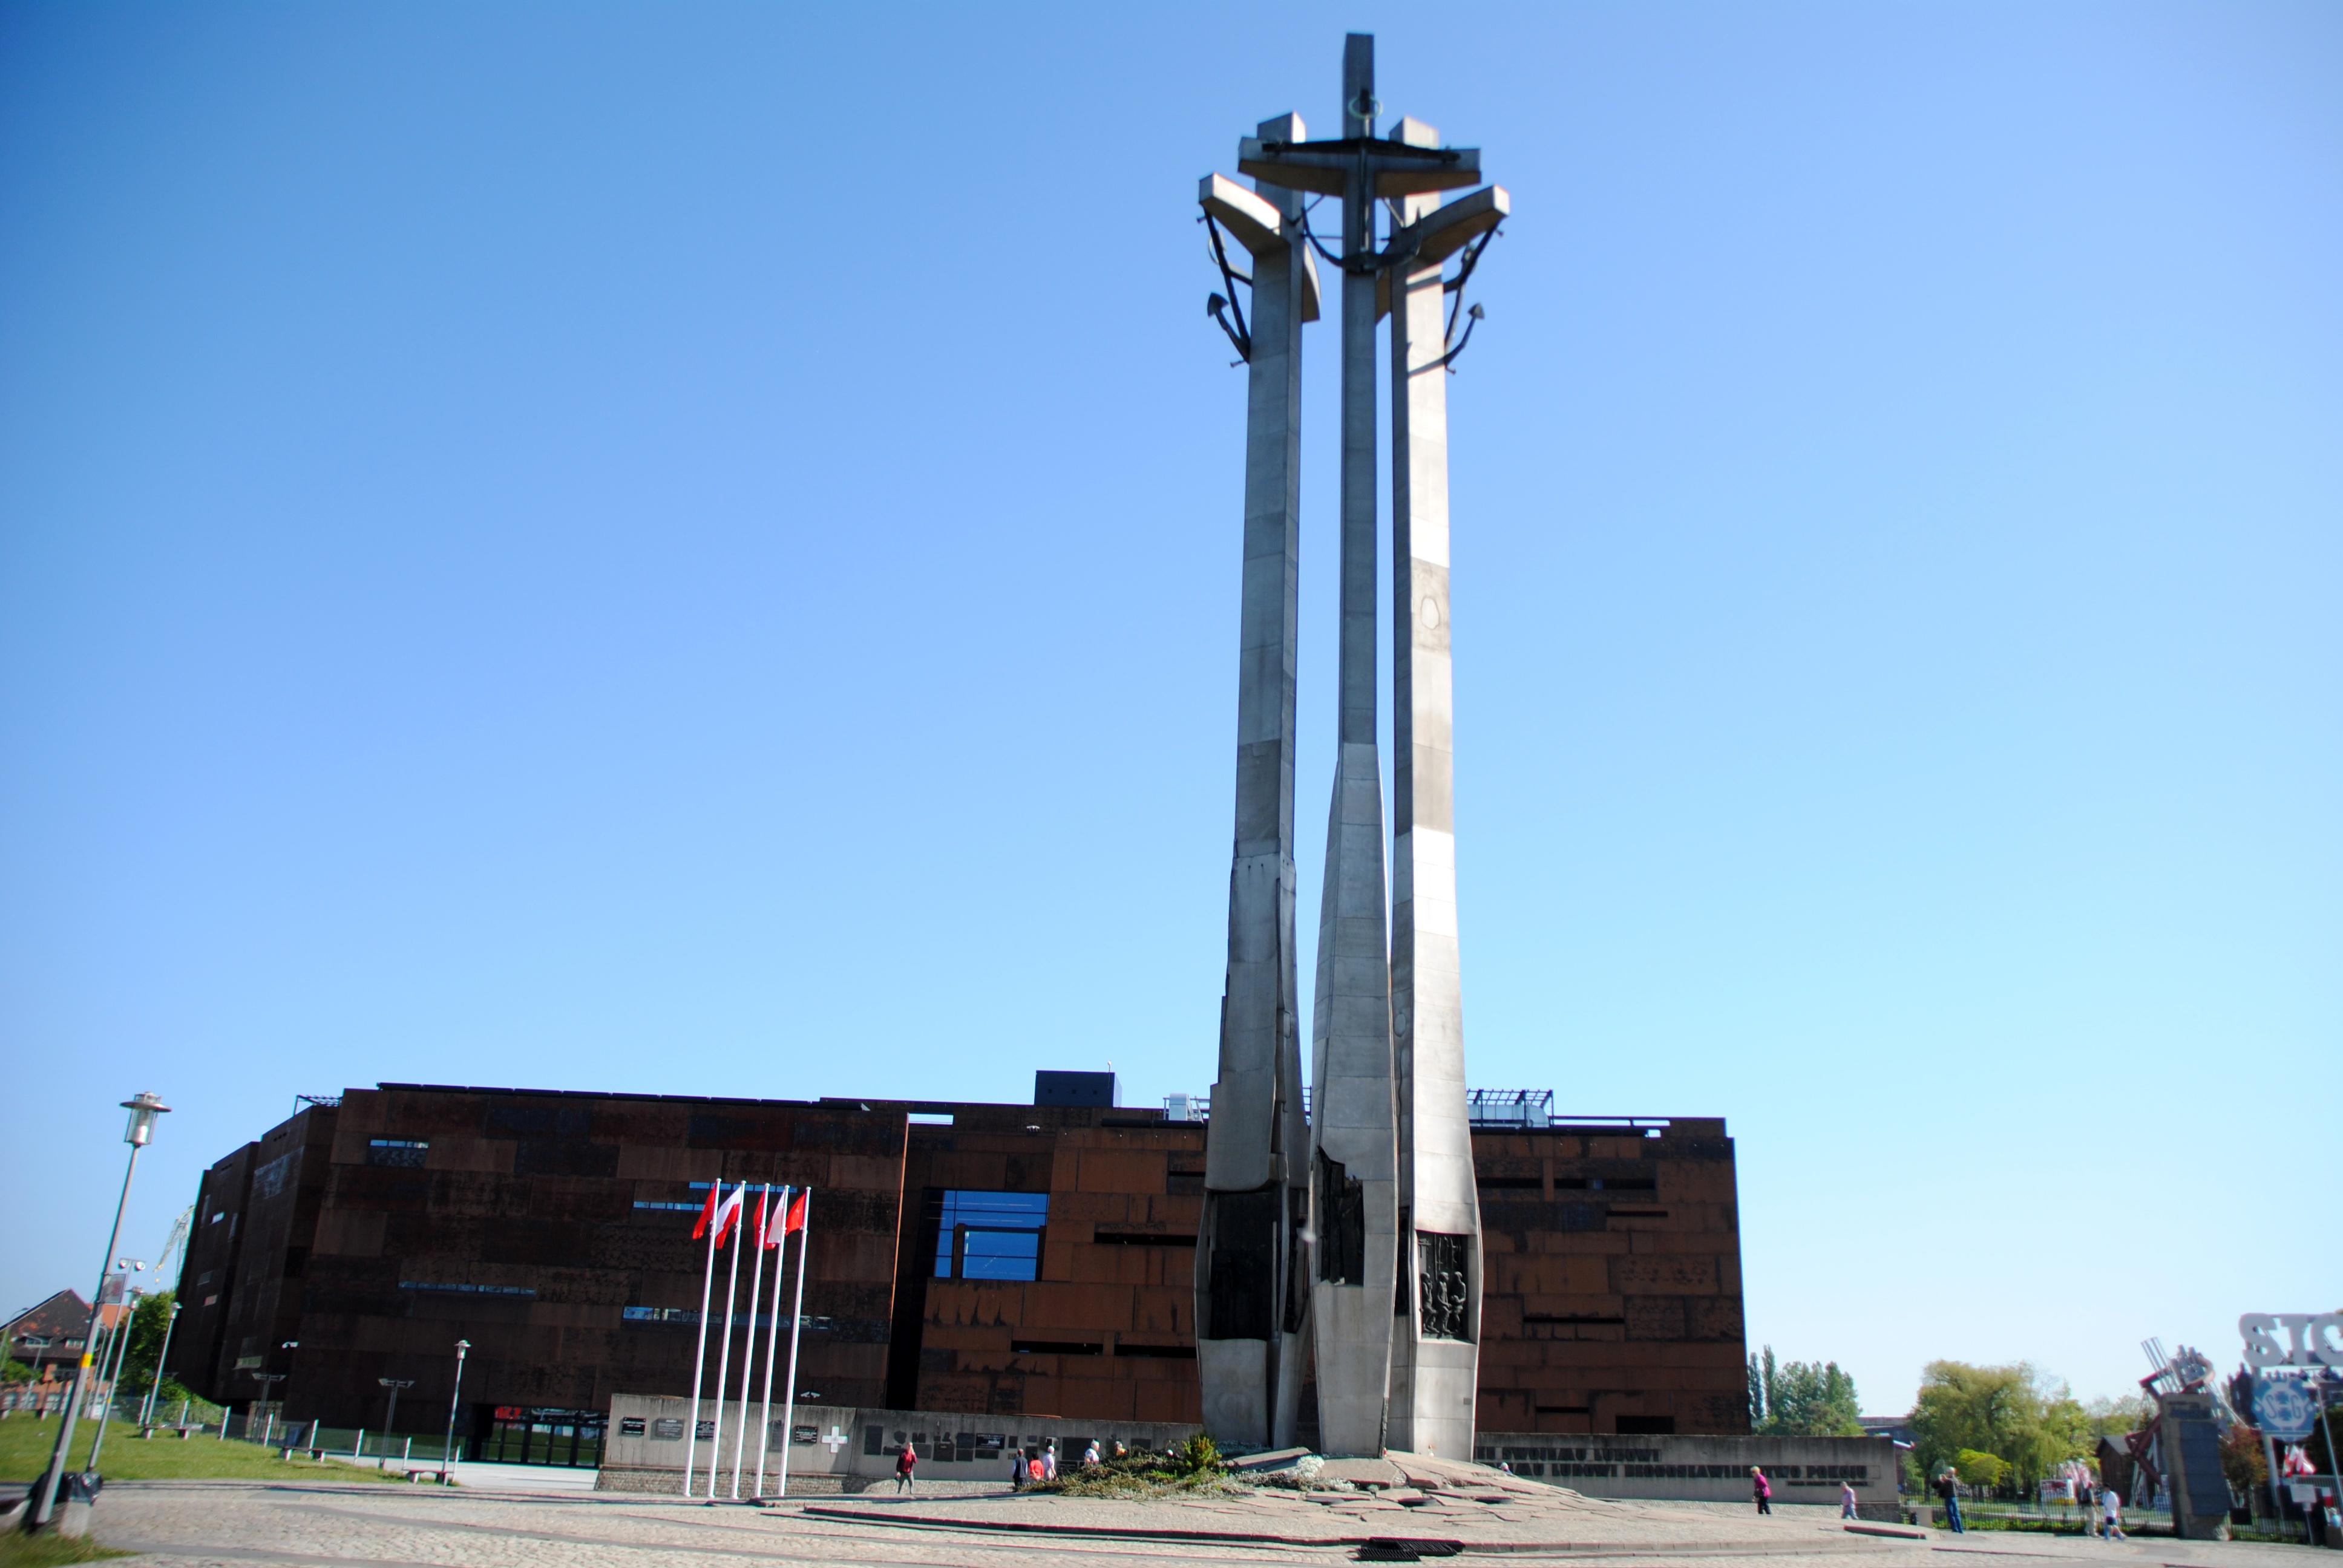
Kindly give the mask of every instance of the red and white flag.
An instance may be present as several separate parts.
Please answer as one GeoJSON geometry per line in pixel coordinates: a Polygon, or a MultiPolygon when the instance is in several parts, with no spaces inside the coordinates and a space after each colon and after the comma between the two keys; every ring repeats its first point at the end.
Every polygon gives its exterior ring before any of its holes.
{"type": "Polygon", "coordinates": [[[723,1184],[719,1181],[713,1185],[692,1232],[692,1239],[699,1240],[708,1236],[711,1223],[715,1226],[713,1246],[719,1248],[725,1245],[727,1235],[741,1215],[746,1191],[745,1183],[727,1196],[719,1197],[723,1184]]]}
{"type": "MultiPolygon", "coordinates": [[[[781,1229],[781,1234],[784,1238],[788,1233],[803,1230],[806,1224],[808,1201],[809,1197],[809,1189],[799,1192],[788,1210],[781,1229]]],[[[770,1244],[779,1245],[779,1240],[770,1244]]]]}

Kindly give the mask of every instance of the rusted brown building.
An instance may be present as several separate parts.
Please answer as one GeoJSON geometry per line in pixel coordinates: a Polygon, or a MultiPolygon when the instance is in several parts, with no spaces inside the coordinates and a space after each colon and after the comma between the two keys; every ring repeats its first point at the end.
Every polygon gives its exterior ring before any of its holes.
{"type": "MultiPolygon", "coordinates": [[[[458,1425],[485,1455],[586,1462],[613,1392],[680,1392],[689,1386],[707,1251],[689,1233],[712,1181],[812,1187],[814,1242],[802,1323],[799,1401],[906,1410],[1174,1422],[1196,1420],[1192,1270],[1203,1170],[1203,1123],[1123,1107],[1073,1075],[1051,1075],[1033,1105],[831,1099],[805,1102],[384,1085],[311,1107],[208,1171],[186,1259],[172,1371],[201,1392],[235,1406],[276,1397],[287,1419],[381,1430],[390,1379],[412,1382],[397,1410],[400,1430],[435,1432],[447,1421],[455,1341],[470,1342],[458,1425]],[[533,1444],[529,1431],[585,1435],[533,1444]]],[[[1475,1131],[1486,1238],[1480,1425],[1492,1432],[1739,1432],[1747,1430],[1733,1153],[1721,1120],[1491,1126],[1475,1131]]],[[[758,1321],[773,1310],[769,1268],[758,1321]]],[[[739,1285],[744,1342],[749,1279],[739,1285]]]]}

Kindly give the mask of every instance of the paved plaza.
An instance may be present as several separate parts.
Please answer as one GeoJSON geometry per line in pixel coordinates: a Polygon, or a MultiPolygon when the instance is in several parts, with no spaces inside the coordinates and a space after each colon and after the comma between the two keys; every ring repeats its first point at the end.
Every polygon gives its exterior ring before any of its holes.
{"type": "Polygon", "coordinates": [[[691,1505],[605,1495],[391,1489],[317,1483],[155,1482],[108,1486],[96,1513],[98,1537],[159,1564],[355,1564],[441,1568],[573,1568],[581,1563],[714,1568],[719,1563],[895,1564],[930,1568],[1081,1568],[1187,1563],[1290,1564],[1353,1561],[1370,1536],[1462,1542],[1466,1555],[1498,1554],[1513,1561],[1629,1558],[1725,1564],[1819,1557],[1889,1568],[1952,1568],[1952,1559],[2094,1561],[2185,1568],[2257,1568],[2302,1557],[2302,1548],[2150,1540],[2108,1545],[2065,1537],[1981,1533],[1919,1539],[1848,1533],[1829,1509],[1785,1507],[1769,1520],[1725,1505],[1599,1503],[1554,1489],[1524,1488],[1519,1501],[1405,1506],[1392,1499],[1316,1502],[1296,1495],[1140,1503],[1049,1497],[820,1498],[772,1507],[691,1505]]]}

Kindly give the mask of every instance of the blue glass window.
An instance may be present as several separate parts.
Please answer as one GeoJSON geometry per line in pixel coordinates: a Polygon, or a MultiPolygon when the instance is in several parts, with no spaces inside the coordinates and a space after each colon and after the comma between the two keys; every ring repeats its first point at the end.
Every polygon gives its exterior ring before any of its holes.
{"type": "Polygon", "coordinates": [[[1047,1221],[1048,1194],[947,1189],[931,1196],[938,1224],[934,1277],[991,1281],[1032,1281],[1038,1278],[1041,1237],[1047,1221]]]}

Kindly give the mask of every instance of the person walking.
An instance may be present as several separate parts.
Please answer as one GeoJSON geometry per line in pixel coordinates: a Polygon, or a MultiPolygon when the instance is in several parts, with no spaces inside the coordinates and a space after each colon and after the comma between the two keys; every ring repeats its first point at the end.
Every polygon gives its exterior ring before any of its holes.
{"type": "Polygon", "coordinates": [[[1758,1514],[1770,1515],[1770,1501],[1772,1490],[1770,1483],[1760,1467],[1753,1465],[1751,1471],[1754,1502],[1758,1514]]]}
{"type": "Polygon", "coordinates": [[[1082,1462],[1085,1468],[1095,1466],[1101,1462],[1101,1446],[1097,1440],[1093,1439],[1087,1445],[1082,1462]]]}
{"type": "Polygon", "coordinates": [[[1010,1476],[1012,1493],[1021,1492],[1026,1477],[1026,1457],[1021,1448],[1012,1447],[1009,1451],[1010,1476]]]}
{"type": "Polygon", "coordinates": [[[911,1442],[906,1441],[897,1458],[895,1472],[899,1495],[913,1490],[915,1471],[918,1456],[911,1442]]]}
{"type": "Polygon", "coordinates": [[[1948,1465],[1937,1481],[1937,1492],[1945,1505],[1948,1527],[1953,1533],[1966,1533],[1959,1505],[1957,1470],[1948,1465]]]}
{"type": "Polygon", "coordinates": [[[1850,1482],[1843,1479],[1841,1499],[1841,1520],[1854,1520],[1859,1518],[1857,1496],[1850,1482]]]}
{"type": "Polygon", "coordinates": [[[2104,1539],[2110,1541],[2127,1540],[2121,1527],[2121,1499],[2112,1486],[2106,1486],[2101,1492],[2099,1499],[2103,1515],[2104,1539]]]}
{"type": "Polygon", "coordinates": [[[1044,1481],[1053,1483],[1058,1479],[1059,1468],[1057,1440],[1053,1438],[1048,1442],[1043,1455],[1044,1481]]]}

